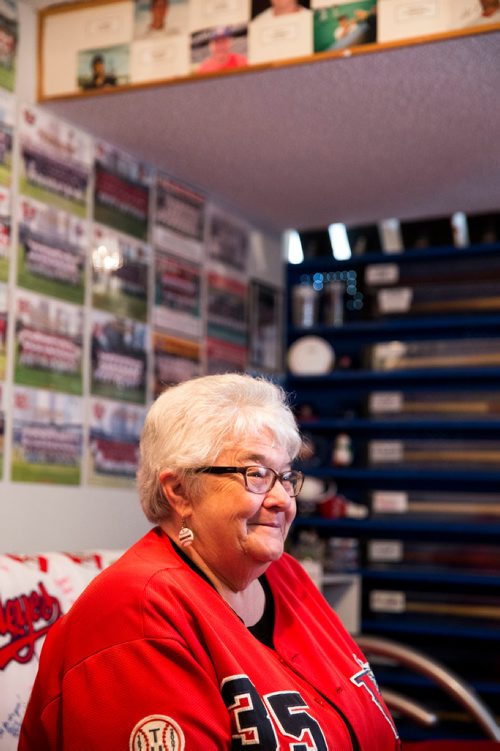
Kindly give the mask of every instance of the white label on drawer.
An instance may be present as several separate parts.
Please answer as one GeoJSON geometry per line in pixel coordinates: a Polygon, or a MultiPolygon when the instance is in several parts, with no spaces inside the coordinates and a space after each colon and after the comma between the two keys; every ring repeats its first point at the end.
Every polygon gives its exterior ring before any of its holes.
{"type": "Polygon", "coordinates": [[[374,512],[381,513],[403,513],[407,511],[408,507],[408,493],[401,491],[374,491],[372,497],[372,507],[374,512]]]}
{"type": "Polygon", "coordinates": [[[369,461],[374,464],[387,462],[398,463],[403,460],[404,450],[402,441],[396,441],[390,440],[386,441],[382,440],[378,441],[370,441],[368,447],[369,461]]]}
{"type": "Polygon", "coordinates": [[[397,367],[400,361],[406,354],[408,350],[406,343],[402,342],[394,341],[375,344],[372,351],[372,355],[373,367],[376,369],[388,370],[397,367]]]}
{"type": "Polygon", "coordinates": [[[386,284],[393,284],[398,282],[399,278],[399,267],[397,264],[389,263],[384,263],[380,264],[374,264],[368,265],[365,269],[365,283],[376,286],[386,284]]]}
{"type": "Polygon", "coordinates": [[[403,405],[403,394],[400,392],[372,392],[369,397],[368,404],[369,414],[392,413],[400,413],[403,405]]]}
{"type": "Polygon", "coordinates": [[[372,540],[368,542],[367,552],[368,560],[375,562],[400,562],[403,558],[403,551],[404,549],[403,542],[399,540],[372,540]]]}
{"type": "Polygon", "coordinates": [[[375,612],[383,612],[400,613],[405,612],[406,606],[406,600],[405,593],[401,591],[373,590],[370,594],[369,600],[371,610],[375,612]]]}
{"type": "Polygon", "coordinates": [[[401,253],[403,250],[403,243],[401,233],[401,228],[399,220],[395,218],[381,220],[379,227],[383,252],[387,254],[401,253]]]}
{"type": "Polygon", "coordinates": [[[384,313],[390,313],[407,312],[410,308],[413,297],[413,292],[412,288],[402,287],[397,288],[383,289],[378,291],[377,296],[377,307],[379,312],[384,313]]]}

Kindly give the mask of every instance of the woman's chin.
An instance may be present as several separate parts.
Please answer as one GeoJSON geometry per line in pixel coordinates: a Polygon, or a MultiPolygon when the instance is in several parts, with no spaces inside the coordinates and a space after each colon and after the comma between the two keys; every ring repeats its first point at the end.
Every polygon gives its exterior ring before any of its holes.
{"type": "Polygon", "coordinates": [[[260,563],[270,563],[280,558],[284,551],[283,540],[276,540],[274,541],[260,542],[259,544],[253,545],[248,548],[247,551],[252,557],[252,558],[260,563]]]}

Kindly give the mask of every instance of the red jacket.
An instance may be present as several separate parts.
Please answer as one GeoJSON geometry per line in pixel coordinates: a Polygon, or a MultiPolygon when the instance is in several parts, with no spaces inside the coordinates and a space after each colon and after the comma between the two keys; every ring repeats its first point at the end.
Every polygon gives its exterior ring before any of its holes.
{"type": "Polygon", "coordinates": [[[363,655],[303,569],[295,560],[286,554],[265,572],[275,601],[274,651],[262,644],[248,630],[214,588],[180,558],[165,534],[154,528],[91,583],[67,614],[53,626],[43,647],[38,674],[21,731],[19,751],[217,751],[243,749],[247,751],[327,751],[392,751],[400,748],[396,732],[363,655]]]}

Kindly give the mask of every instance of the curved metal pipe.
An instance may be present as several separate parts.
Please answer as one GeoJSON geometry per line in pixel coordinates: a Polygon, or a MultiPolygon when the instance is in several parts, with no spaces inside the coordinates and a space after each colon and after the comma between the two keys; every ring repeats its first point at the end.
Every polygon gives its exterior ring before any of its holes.
{"type": "Polygon", "coordinates": [[[389,709],[408,717],[416,723],[425,727],[430,727],[438,724],[438,716],[413,699],[409,699],[394,691],[382,688],[381,693],[386,704],[389,709]]]}
{"type": "Polygon", "coordinates": [[[439,686],[460,705],[468,711],[488,737],[496,741],[500,741],[500,728],[491,712],[473,688],[452,671],[439,662],[408,646],[382,638],[368,635],[359,635],[355,637],[359,646],[367,655],[371,654],[391,658],[432,680],[439,686]]]}

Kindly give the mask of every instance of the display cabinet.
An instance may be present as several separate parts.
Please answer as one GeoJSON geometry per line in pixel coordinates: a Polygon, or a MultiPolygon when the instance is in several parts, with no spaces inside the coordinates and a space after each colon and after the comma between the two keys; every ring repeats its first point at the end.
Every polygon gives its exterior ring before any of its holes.
{"type": "MultiPolygon", "coordinates": [[[[394,255],[367,252],[343,262],[321,257],[288,267],[288,365],[286,383],[307,445],[299,462],[306,474],[305,497],[299,497],[299,511],[292,538],[299,551],[306,535],[325,559],[328,571],[345,564],[346,558],[329,559],[333,540],[347,540],[357,547],[357,558],[347,557],[347,569],[361,575],[361,632],[386,636],[414,646],[441,660],[472,684],[494,712],[500,713],[500,326],[500,244],[464,248],[446,247],[408,250],[394,255]]],[[[464,738],[476,731],[434,696],[425,681],[384,666],[378,678],[434,706],[445,720],[442,732],[464,738]]]]}

